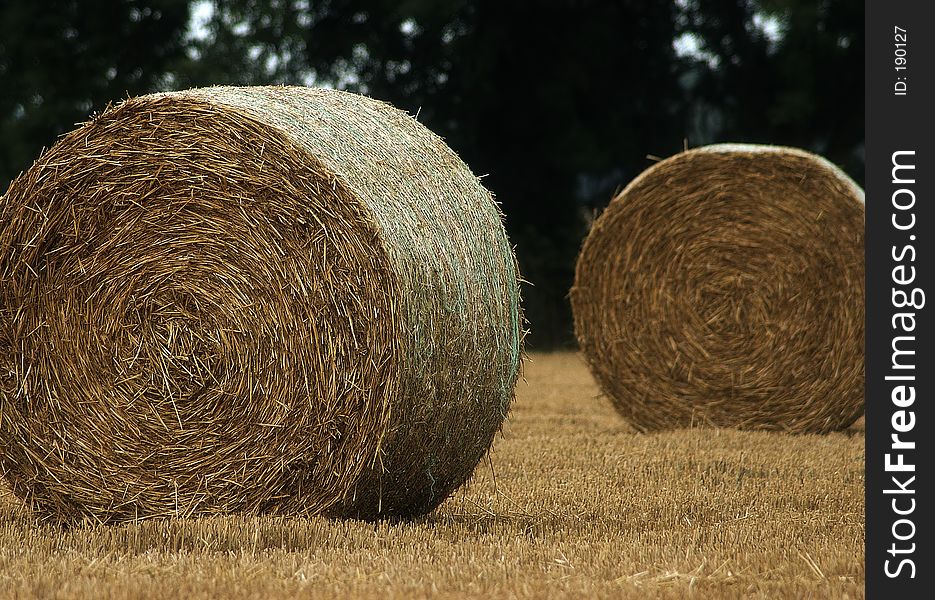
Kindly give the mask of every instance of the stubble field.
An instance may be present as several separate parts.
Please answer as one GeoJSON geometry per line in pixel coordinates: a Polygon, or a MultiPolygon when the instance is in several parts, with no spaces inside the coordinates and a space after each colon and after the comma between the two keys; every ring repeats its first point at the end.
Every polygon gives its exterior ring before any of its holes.
{"type": "Polygon", "coordinates": [[[864,446],[861,426],[823,437],[697,429],[650,435],[635,434],[613,411],[576,353],[534,354],[527,363],[509,424],[471,483],[430,516],[412,523],[335,522],[323,519],[245,518],[238,517],[150,522],[126,526],[59,529],[40,524],[0,485],[0,598],[292,598],[549,597],[849,598],[863,597],[864,446]]]}

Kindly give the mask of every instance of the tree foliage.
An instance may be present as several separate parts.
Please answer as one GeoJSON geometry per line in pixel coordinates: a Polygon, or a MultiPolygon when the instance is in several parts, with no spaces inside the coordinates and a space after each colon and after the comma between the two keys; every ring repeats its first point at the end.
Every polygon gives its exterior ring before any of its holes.
{"type": "Polygon", "coordinates": [[[863,9],[860,0],[618,0],[555,0],[529,3],[491,0],[216,0],[209,2],[122,0],[33,2],[7,0],[0,8],[0,188],[72,123],[128,94],[212,84],[328,84],[382,98],[413,114],[447,141],[483,179],[502,204],[528,285],[525,291],[528,318],[534,325],[531,343],[540,347],[570,342],[571,332],[567,293],[589,213],[605,205],[613,193],[649,164],[647,154],[666,156],[683,147],[718,141],[751,141],[798,145],[826,155],[861,181],[863,141],[863,9]],[[694,46],[692,53],[680,49],[680,43],[694,46]]]}
{"type": "Polygon", "coordinates": [[[693,0],[686,5],[686,29],[698,35],[714,65],[704,62],[696,64],[697,84],[690,89],[696,119],[714,116],[714,126],[701,127],[701,142],[729,139],[805,147],[843,165],[857,181],[863,182],[864,110],[864,22],[863,3],[855,0],[763,0],[758,3],[741,1],[693,0]],[[758,24],[771,20],[776,29],[772,40],[758,24]]]}
{"type": "Polygon", "coordinates": [[[76,122],[86,120],[91,111],[102,109],[108,102],[167,86],[170,66],[182,57],[189,16],[188,4],[171,0],[100,0],[84,3],[77,0],[21,1],[4,0],[0,5],[0,190],[5,190],[10,180],[29,165],[43,147],[51,144],[58,135],[72,128],[76,122]]]}

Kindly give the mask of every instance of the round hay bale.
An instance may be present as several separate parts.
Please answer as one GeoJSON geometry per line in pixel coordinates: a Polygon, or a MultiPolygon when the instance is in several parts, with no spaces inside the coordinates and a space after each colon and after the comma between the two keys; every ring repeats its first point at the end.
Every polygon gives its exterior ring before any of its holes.
{"type": "Polygon", "coordinates": [[[820,157],[792,148],[724,143],[686,151],[651,166],[618,194],[595,222],[579,255],[571,298],[577,338],[594,375],[619,412],[640,432],[698,425],[802,432],[827,432],[848,427],[863,411],[864,337],[864,193],[844,173],[820,157]]]}
{"type": "Polygon", "coordinates": [[[0,384],[0,465],[14,492],[48,516],[115,522],[139,518],[240,512],[319,514],[367,518],[420,515],[433,509],[471,476],[509,410],[520,363],[523,332],[516,262],[496,204],[461,160],[436,136],[408,115],[373,99],[336,91],[282,87],[214,87],[128,99],[66,135],[11,184],[0,205],[0,384]]]}

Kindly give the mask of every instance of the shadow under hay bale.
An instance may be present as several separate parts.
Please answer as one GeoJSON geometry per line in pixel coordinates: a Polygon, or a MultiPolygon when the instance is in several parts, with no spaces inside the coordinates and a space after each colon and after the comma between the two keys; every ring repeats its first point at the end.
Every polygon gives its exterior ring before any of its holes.
{"type": "Polygon", "coordinates": [[[687,151],[653,165],[626,187],[596,221],[579,254],[571,297],[577,337],[591,370],[620,413],[641,432],[696,425],[824,433],[846,428],[862,414],[864,398],[864,193],[845,174],[820,157],[792,148],[723,144],[687,151]]]}
{"type": "Polygon", "coordinates": [[[522,320],[515,259],[492,198],[449,147],[415,120],[383,103],[353,94],[302,88],[216,88],[130,98],[66,135],[12,184],[0,203],[0,352],[3,356],[0,414],[0,465],[14,492],[52,519],[117,520],[237,512],[313,513],[364,518],[419,515],[430,511],[469,478],[509,411],[521,358],[522,320]]]}

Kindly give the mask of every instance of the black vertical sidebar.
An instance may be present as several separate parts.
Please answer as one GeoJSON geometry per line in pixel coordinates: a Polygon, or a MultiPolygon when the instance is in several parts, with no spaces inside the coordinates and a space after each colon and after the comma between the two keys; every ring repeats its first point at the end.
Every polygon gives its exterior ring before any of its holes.
{"type": "Polygon", "coordinates": [[[935,592],[935,534],[932,527],[935,441],[935,396],[935,363],[932,352],[934,311],[927,303],[935,303],[935,266],[932,249],[935,232],[935,115],[935,21],[932,3],[924,0],[869,0],[865,1],[866,60],[866,297],[867,307],[866,368],[866,597],[874,599],[930,598],[935,592]]]}

